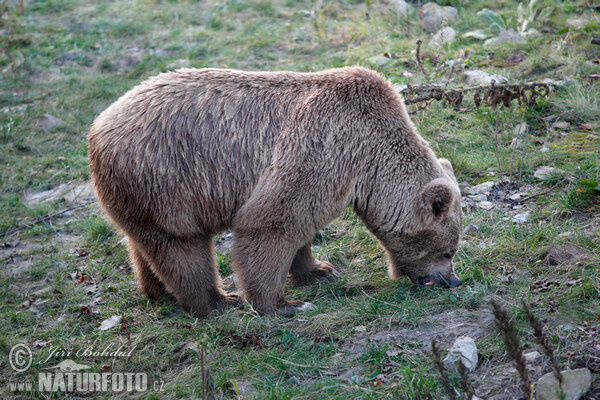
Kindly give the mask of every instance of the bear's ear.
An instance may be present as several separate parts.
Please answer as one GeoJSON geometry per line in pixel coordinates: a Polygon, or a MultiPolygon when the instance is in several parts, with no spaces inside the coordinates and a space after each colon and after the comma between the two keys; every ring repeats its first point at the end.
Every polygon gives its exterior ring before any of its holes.
{"type": "Polygon", "coordinates": [[[450,161],[444,158],[439,158],[438,161],[444,170],[447,175],[455,182],[457,182],[456,178],[455,177],[452,165],[451,165],[450,161]]]}
{"type": "Polygon", "coordinates": [[[421,209],[423,216],[426,220],[438,220],[444,217],[448,212],[454,198],[454,192],[450,182],[446,179],[442,178],[438,178],[428,183],[421,192],[421,209]]]}

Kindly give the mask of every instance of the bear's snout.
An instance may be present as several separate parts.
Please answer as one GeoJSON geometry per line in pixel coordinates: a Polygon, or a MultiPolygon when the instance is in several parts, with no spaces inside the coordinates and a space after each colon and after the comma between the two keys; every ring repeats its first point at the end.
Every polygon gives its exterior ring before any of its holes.
{"type": "Polygon", "coordinates": [[[445,277],[439,273],[431,276],[422,277],[418,278],[418,283],[423,286],[431,286],[438,285],[442,287],[451,288],[460,286],[462,283],[460,279],[453,273],[448,277],[445,277]]]}

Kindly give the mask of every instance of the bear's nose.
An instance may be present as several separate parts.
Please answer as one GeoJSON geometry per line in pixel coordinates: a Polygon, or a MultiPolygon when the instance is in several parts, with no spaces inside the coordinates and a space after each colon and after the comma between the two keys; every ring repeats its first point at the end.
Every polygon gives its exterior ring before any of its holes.
{"type": "Polygon", "coordinates": [[[460,286],[462,283],[460,279],[454,274],[452,274],[449,278],[441,277],[441,286],[445,287],[449,287],[451,288],[460,286]]]}

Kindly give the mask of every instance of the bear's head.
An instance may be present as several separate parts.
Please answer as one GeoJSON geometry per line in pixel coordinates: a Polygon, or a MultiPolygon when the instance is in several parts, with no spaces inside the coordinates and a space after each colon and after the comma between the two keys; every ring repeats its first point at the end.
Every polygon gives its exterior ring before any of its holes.
{"type": "Polygon", "coordinates": [[[426,184],[413,198],[410,222],[404,226],[402,232],[391,232],[382,240],[388,252],[390,273],[392,277],[407,275],[414,283],[427,286],[436,285],[451,287],[459,286],[461,282],[455,273],[452,260],[458,250],[462,232],[462,216],[460,192],[450,164],[446,159],[439,160],[445,175],[435,179],[426,184]]]}

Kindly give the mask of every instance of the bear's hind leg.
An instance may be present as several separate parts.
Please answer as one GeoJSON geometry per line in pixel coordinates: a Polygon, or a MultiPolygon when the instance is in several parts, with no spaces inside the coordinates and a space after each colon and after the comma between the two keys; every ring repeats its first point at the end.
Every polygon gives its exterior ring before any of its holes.
{"type": "Polygon", "coordinates": [[[151,298],[155,300],[160,299],[165,292],[165,286],[156,276],[152,271],[148,262],[144,257],[136,246],[131,240],[128,240],[128,249],[135,274],[137,278],[140,289],[151,298]]]}
{"type": "Polygon", "coordinates": [[[153,242],[149,247],[153,249],[153,259],[154,271],[169,292],[174,295],[178,302],[182,307],[200,317],[206,316],[214,309],[222,311],[230,307],[243,304],[240,296],[226,294],[221,287],[221,279],[215,261],[212,241],[209,235],[204,237],[184,238],[175,237],[153,242]]]}
{"type": "Polygon", "coordinates": [[[308,244],[299,249],[292,262],[290,271],[292,278],[295,284],[300,286],[307,285],[320,281],[337,277],[335,269],[330,263],[316,260],[313,255],[311,249],[311,245],[309,242],[308,244]]]}

